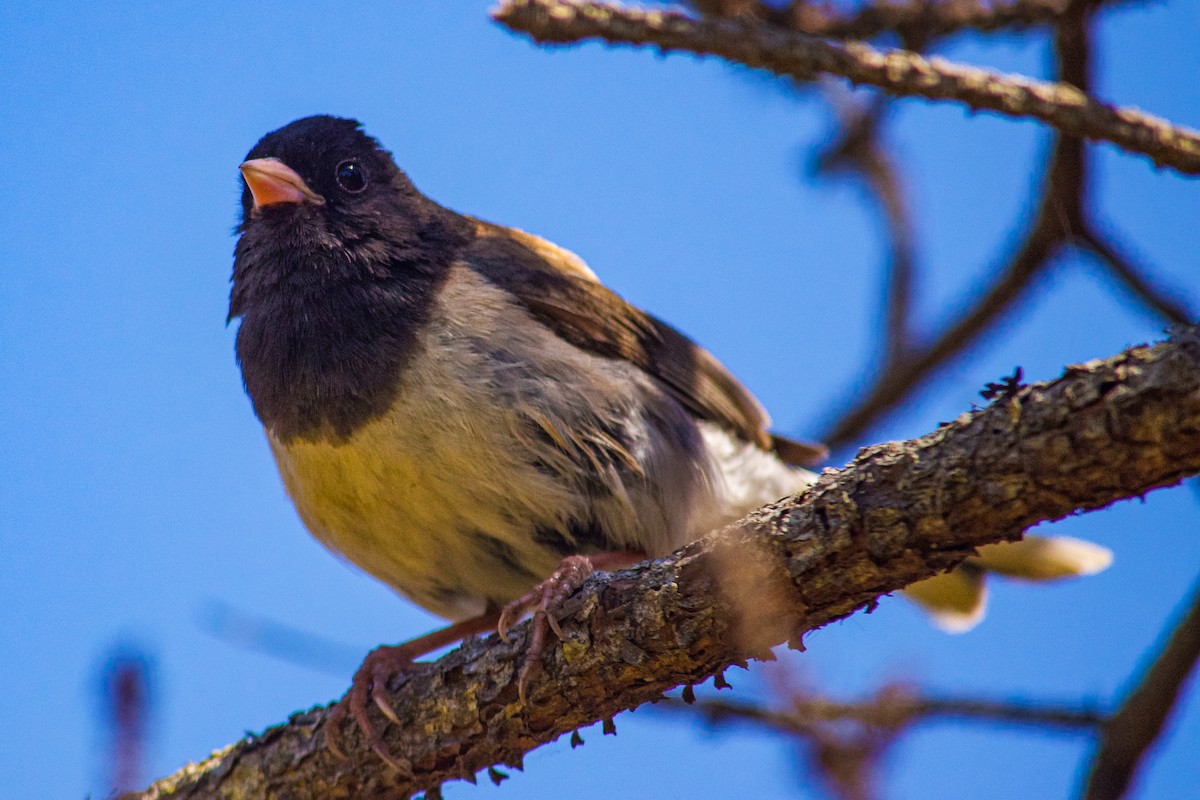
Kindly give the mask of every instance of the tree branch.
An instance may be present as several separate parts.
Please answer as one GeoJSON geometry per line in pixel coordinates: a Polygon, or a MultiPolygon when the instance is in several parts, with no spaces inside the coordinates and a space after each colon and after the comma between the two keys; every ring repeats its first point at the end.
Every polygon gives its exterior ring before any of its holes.
{"type": "MultiPolygon", "coordinates": [[[[1071,0],[910,0],[906,2],[884,0],[868,3],[849,12],[843,12],[832,6],[799,0],[788,7],[776,7],[761,1],[753,3],[749,12],[753,17],[776,25],[817,36],[868,40],[887,33],[895,33],[904,40],[929,41],[965,31],[984,33],[1007,32],[1020,33],[1035,27],[1051,24],[1066,12],[1071,0]]],[[[720,0],[694,0],[691,4],[706,13],[713,13],[720,0]]],[[[1091,6],[1111,6],[1132,4],[1137,0],[1092,0],[1091,6]]]]}
{"type": "Polygon", "coordinates": [[[1194,591],[1190,607],[1175,628],[1166,644],[1106,726],[1083,794],[1084,800],[1116,800],[1123,797],[1152,744],[1158,739],[1175,705],[1176,699],[1200,658],[1200,583],[1194,591]]]}
{"type": "Polygon", "coordinates": [[[999,74],[903,50],[879,50],[860,42],[836,42],[741,19],[694,19],[678,13],[630,9],[584,0],[507,0],[492,15],[497,21],[542,43],[574,43],[596,37],[613,44],[654,45],[662,52],[683,51],[720,57],[751,67],[808,81],[821,72],[841,76],[857,84],[872,85],[894,95],[958,101],[976,110],[992,110],[1010,116],[1036,118],[1069,135],[1112,142],[1130,152],[1146,154],[1157,164],[1188,174],[1200,174],[1200,133],[1129,108],[1117,108],[1092,98],[1074,86],[999,74]]]}
{"type": "Polygon", "coordinates": [[[405,724],[386,728],[388,746],[414,766],[414,776],[398,775],[372,754],[357,733],[342,732],[351,759],[341,762],[326,747],[327,707],[296,714],[285,724],[238,743],[125,799],[179,798],[376,798],[406,796],[502,763],[519,768],[525,753],[562,735],[657,699],[674,686],[699,682],[748,657],[769,657],[768,648],[785,640],[800,647],[800,636],[876,602],[880,596],[954,566],[983,544],[1017,538],[1031,525],[1111,504],[1200,472],[1200,330],[1200,326],[1178,329],[1169,341],[1067,369],[1057,380],[1024,388],[918,439],[866,448],[843,470],[826,470],[806,493],[760,509],[735,525],[634,570],[595,576],[563,606],[561,621],[567,640],[544,657],[545,674],[532,681],[527,705],[517,702],[516,676],[527,626],[516,628],[511,646],[493,637],[466,645],[388,689],[388,700],[405,724]]]}

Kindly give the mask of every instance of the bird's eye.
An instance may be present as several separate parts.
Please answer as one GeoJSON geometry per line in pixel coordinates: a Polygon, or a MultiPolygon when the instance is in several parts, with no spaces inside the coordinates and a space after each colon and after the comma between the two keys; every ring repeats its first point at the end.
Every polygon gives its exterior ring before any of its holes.
{"type": "Polygon", "coordinates": [[[338,164],[335,171],[335,177],[338,185],[344,190],[351,193],[359,193],[365,189],[368,182],[366,172],[358,162],[353,160],[347,160],[338,164]]]}

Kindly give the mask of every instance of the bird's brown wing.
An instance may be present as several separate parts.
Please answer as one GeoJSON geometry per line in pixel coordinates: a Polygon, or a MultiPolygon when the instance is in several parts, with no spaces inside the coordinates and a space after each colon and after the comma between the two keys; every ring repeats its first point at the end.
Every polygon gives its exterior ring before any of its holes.
{"type": "Polygon", "coordinates": [[[660,382],[681,405],[697,418],[714,422],[768,451],[775,451],[786,463],[809,465],[823,457],[824,449],[774,436],[766,431],[771,421],[763,406],[713,356],[671,326],[634,307],[599,282],[589,268],[575,255],[533,235],[478,221],[477,235],[464,253],[464,261],[488,280],[512,293],[537,319],[564,339],[581,348],[605,356],[629,361],[660,382]]]}

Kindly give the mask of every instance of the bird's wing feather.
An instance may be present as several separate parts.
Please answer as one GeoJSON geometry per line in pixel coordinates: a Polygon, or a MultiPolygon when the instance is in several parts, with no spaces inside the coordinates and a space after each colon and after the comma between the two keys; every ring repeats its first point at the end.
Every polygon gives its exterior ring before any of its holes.
{"type": "Polygon", "coordinates": [[[531,234],[477,221],[477,235],[462,256],[468,265],[492,282],[512,293],[535,317],[562,338],[583,349],[612,358],[628,360],[661,383],[674,398],[697,418],[714,422],[766,450],[775,450],[788,463],[811,463],[822,453],[821,449],[773,436],[766,431],[771,421],[763,406],[712,355],[669,325],[636,308],[602,285],[577,256],[531,234]]]}

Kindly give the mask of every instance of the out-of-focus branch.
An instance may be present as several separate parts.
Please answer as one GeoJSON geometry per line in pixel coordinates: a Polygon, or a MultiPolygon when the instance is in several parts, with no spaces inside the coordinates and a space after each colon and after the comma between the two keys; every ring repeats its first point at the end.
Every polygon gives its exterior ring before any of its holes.
{"type": "Polygon", "coordinates": [[[931,342],[908,350],[907,357],[887,362],[875,381],[850,410],[841,414],[821,439],[834,449],[858,439],[867,429],[887,412],[898,406],[934,371],[947,364],[971,345],[1034,286],[1036,277],[1049,266],[1062,248],[1065,234],[1060,224],[1063,212],[1069,212],[1070,207],[1059,204],[1068,197],[1065,181],[1073,185],[1078,174],[1070,165],[1074,152],[1080,148],[1079,141],[1063,138],[1057,143],[1047,179],[1048,188],[1042,205],[1032,221],[1019,249],[988,287],[967,304],[967,310],[953,321],[931,342]]]}
{"type": "MultiPolygon", "coordinates": [[[[1049,267],[1068,242],[1088,228],[1085,222],[1085,205],[1089,184],[1089,173],[1083,141],[1057,133],[1038,194],[1039,202],[1016,249],[988,286],[967,303],[963,312],[927,343],[910,345],[904,358],[887,360],[871,386],[847,411],[841,412],[822,438],[834,448],[855,441],[877,420],[904,401],[929,375],[965,351],[1036,284],[1036,278],[1049,267]]],[[[1062,20],[1056,29],[1055,46],[1058,73],[1062,80],[1086,91],[1091,82],[1091,50],[1085,11],[1081,10],[1062,20]]]]}
{"type": "Polygon", "coordinates": [[[887,271],[883,295],[884,325],[881,332],[883,363],[901,362],[908,357],[911,336],[910,323],[915,280],[916,260],[913,225],[896,166],[880,140],[879,131],[887,106],[885,100],[857,109],[849,98],[832,97],[830,101],[840,117],[841,133],[815,159],[814,173],[818,175],[848,172],[861,178],[877,202],[886,223],[887,241],[887,271]]]}
{"type": "Polygon", "coordinates": [[[218,601],[208,604],[198,619],[205,632],[227,643],[292,663],[341,677],[351,672],[355,663],[363,658],[361,650],[234,607],[223,602],[218,601]]]}
{"type": "MultiPolygon", "coordinates": [[[[1042,730],[1049,728],[1090,732],[1101,727],[1107,718],[1097,710],[1073,705],[1033,702],[1008,702],[969,698],[925,696],[903,689],[889,687],[870,700],[852,703],[831,701],[823,698],[799,697],[792,699],[786,709],[772,709],[754,704],[714,699],[697,702],[693,707],[711,723],[721,723],[740,720],[760,724],[791,735],[806,736],[818,725],[846,721],[893,729],[937,719],[972,721],[1029,726],[1042,730]]],[[[689,708],[684,704],[673,700],[672,707],[689,708]]]]}
{"type": "Polygon", "coordinates": [[[1110,237],[1101,235],[1089,226],[1080,238],[1086,247],[1129,293],[1151,312],[1173,324],[1180,324],[1195,320],[1195,314],[1190,312],[1184,304],[1155,284],[1145,269],[1135,264],[1132,256],[1122,250],[1110,237]]]}
{"type": "MultiPolygon", "coordinates": [[[[787,691],[785,708],[772,709],[758,704],[714,699],[701,701],[694,708],[713,725],[741,722],[767,727],[793,737],[799,752],[837,800],[870,800],[878,796],[883,755],[910,729],[925,722],[950,719],[1033,727],[1040,731],[1052,728],[1089,734],[1099,729],[1106,719],[1094,709],[1043,703],[989,701],[977,698],[922,696],[907,686],[895,684],[884,687],[868,700],[854,703],[836,702],[804,692],[787,691]]],[[[685,702],[672,701],[669,708],[686,709],[685,702]]]]}
{"type": "Polygon", "coordinates": [[[1193,672],[1200,657],[1200,584],[1196,586],[1189,608],[1174,629],[1162,650],[1150,665],[1120,707],[1107,724],[1083,792],[1083,800],[1117,800],[1125,795],[1143,760],[1165,726],[1185,683],[1193,672]]]}
{"type": "Polygon", "coordinates": [[[676,685],[697,683],[784,640],[796,643],[806,633],[876,602],[880,596],[955,566],[984,544],[1016,538],[1031,525],[1108,505],[1200,472],[1200,330],[1200,326],[1178,329],[1168,342],[1067,369],[1060,379],[1015,390],[919,439],[865,448],[844,470],[826,470],[804,494],[764,507],[725,529],[635,570],[593,577],[561,608],[560,623],[566,640],[548,652],[523,704],[515,686],[528,625],[515,628],[511,645],[492,637],[468,644],[387,689],[387,700],[403,723],[389,726],[382,715],[373,714],[391,752],[413,765],[412,775],[400,775],[382,762],[356,733],[342,732],[341,743],[350,760],[339,760],[326,744],[328,708],[296,714],[288,723],[238,743],[125,800],[288,797],[292,799],[404,797],[500,764],[519,766],[525,753],[562,735],[657,698],[676,685]]]}
{"type": "Polygon", "coordinates": [[[103,671],[103,694],[106,722],[111,738],[110,768],[109,784],[112,792],[130,791],[144,780],[144,762],[151,703],[150,660],[139,652],[121,646],[110,658],[103,671]]]}
{"type": "Polygon", "coordinates": [[[808,81],[823,73],[841,76],[857,84],[873,85],[891,94],[957,101],[975,109],[1038,119],[1067,134],[1112,142],[1125,150],[1149,156],[1156,163],[1189,174],[1200,174],[1200,134],[1131,108],[1117,108],[1092,98],[1075,86],[999,74],[901,50],[879,50],[859,42],[836,42],[752,21],[724,19],[694,19],[678,13],[631,9],[585,0],[507,0],[492,14],[496,20],[543,43],[575,43],[596,37],[612,44],[653,45],[663,52],[678,51],[717,56],[751,67],[808,81]]]}

